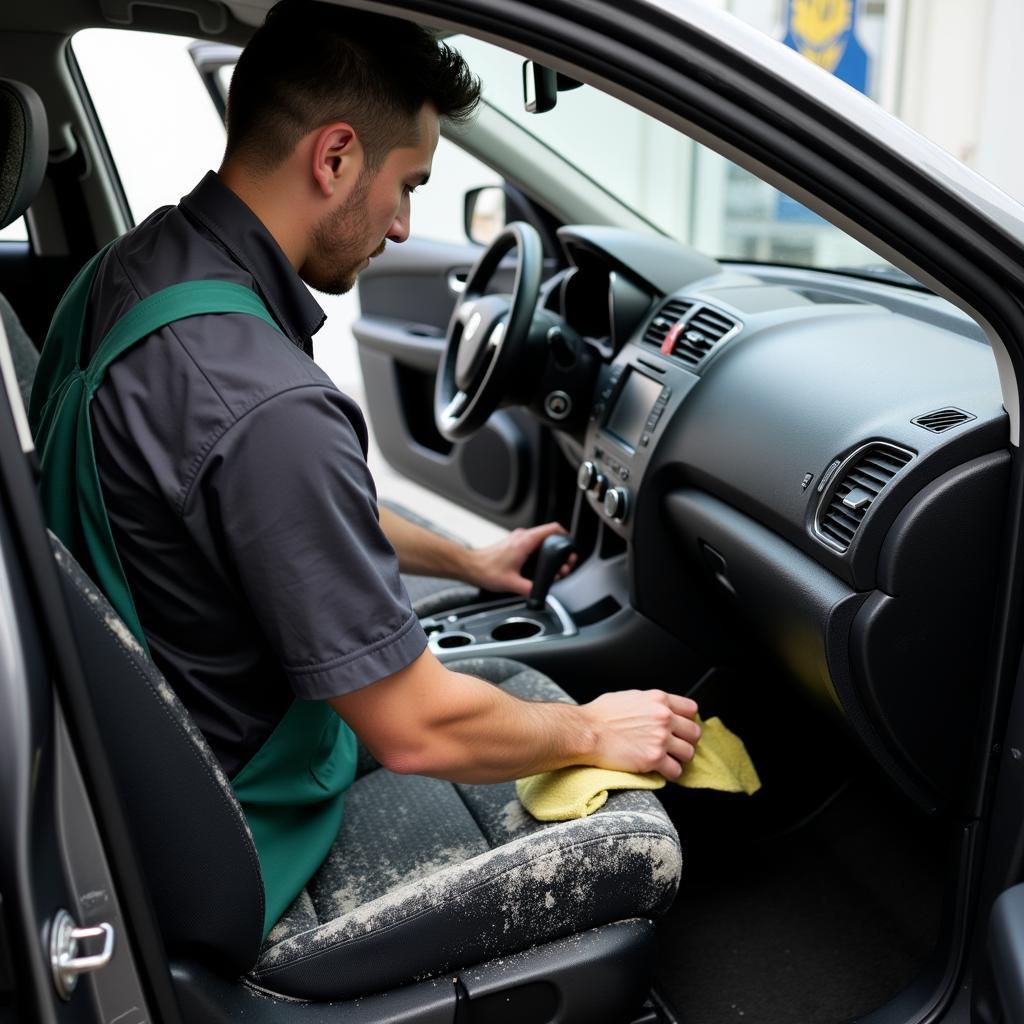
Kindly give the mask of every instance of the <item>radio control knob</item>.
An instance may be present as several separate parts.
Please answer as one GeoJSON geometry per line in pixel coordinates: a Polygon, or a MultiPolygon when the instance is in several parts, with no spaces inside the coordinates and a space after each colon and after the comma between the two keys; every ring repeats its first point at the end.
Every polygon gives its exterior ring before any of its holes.
{"type": "Polygon", "coordinates": [[[609,482],[608,478],[603,474],[598,472],[595,477],[591,489],[595,497],[598,501],[602,501],[606,494],[608,488],[609,482]]]}
{"type": "Polygon", "coordinates": [[[603,506],[605,514],[611,519],[621,522],[625,520],[628,509],[628,490],[616,487],[608,490],[604,496],[603,506]]]}
{"type": "Polygon", "coordinates": [[[597,468],[594,462],[587,460],[580,464],[577,476],[577,485],[579,490],[586,491],[592,487],[598,474],[597,468]]]}

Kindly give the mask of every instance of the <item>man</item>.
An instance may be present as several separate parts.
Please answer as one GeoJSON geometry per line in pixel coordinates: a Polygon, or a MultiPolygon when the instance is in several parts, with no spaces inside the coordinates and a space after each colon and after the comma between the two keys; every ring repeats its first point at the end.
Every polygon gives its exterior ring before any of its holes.
{"type": "MultiPolygon", "coordinates": [[[[229,96],[225,162],[176,207],[158,211],[114,245],[98,266],[86,326],[89,352],[140,301],[179,282],[212,279],[240,284],[259,295],[277,326],[238,312],[190,315],[143,337],[111,365],[91,407],[95,460],[114,545],[150,652],[201,728],[236,789],[254,831],[265,875],[275,855],[283,866],[296,846],[320,850],[340,821],[340,796],[354,773],[354,743],[344,721],[386,768],[467,782],[507,780],[576,763],[678,776],[699,737],[694,701],[657,691],[609,693],[584,706],[522,702],[484,681],[446,669],[429,651],[398,571],[452,576],[491,589],[525,592],[522,563],[556,524],[517,532],[495,547],[470,552],[379,508],[365,459],[366,429],[360,410],[312,362],[311,338],[325,317],[303,282],[327,292],[345,292],[388,240],[399,244],[409,236],[410,195],[429,175],[441,119],[466,120],[478,102],[479,88],[459,55],[411,24],[290,0],[274,9],[238,61],[229,96]],[[302,842],[285,798],[264,821],[268,789],[280,793],[278,773],[293,772],[297,786],[320,786],[331,811],[316,827],[318,839],[302,842]]],[[[298,889],[268,900],[268,927],[298,889]]],[[[294,805],[315,800],[304,791],[294,805]]]]}

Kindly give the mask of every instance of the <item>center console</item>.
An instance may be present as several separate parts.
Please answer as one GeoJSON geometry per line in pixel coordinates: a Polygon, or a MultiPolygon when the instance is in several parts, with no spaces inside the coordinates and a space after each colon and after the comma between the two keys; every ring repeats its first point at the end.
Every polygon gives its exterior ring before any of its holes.
{"type": "Polygon", "coordinates": [[[421,620],[421,624],[428,637],[428,646],[437,655],[458,651],[461,655],[495,654],[513,642],[523,644],[574,636],[578,630],[567,609],[554,597],[549,594],[544,607],[535,610],[522,598],[504,598],[463,607],[421,620]]]}
{"type": "Polygon", "coordinates": [[[652,452],[667,422],[687,391],[697,382],[697,377],[632,344],[625,346],[614,362],[602,372],[586,435],[583,460],[576,483],[604,524],[627,540],[631,536],[633,504],[652,452]]]}

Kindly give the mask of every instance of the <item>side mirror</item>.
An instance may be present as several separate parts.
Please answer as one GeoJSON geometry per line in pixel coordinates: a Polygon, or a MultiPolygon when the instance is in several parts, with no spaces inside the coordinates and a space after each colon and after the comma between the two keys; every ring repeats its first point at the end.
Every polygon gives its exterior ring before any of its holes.
{"type": "Polygon", "coordinates": [[[466,193],[464,201],[464,227],[467,238],[471,241],[485,246],[490,244],[506,226],[506,196],[503,188],[499,186],[485,186],[472,189],[466,193]]]}

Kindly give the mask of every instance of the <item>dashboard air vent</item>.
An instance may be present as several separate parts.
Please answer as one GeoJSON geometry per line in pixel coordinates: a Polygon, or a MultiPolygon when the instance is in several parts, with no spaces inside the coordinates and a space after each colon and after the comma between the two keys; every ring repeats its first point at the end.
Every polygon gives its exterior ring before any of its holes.
{"type": "Polygon", "coordinates": [[[869,508],[889,481],[913,458],[913,453],[887,444],[872,444],[854,453],[835,474],[839,482],[828,490],[815,518],[818,535],[831,546],[843,553],[848,549],[869,508]]]}
{"type": "Polygon", "coordinates": [[[643,340],[655,346],[660,347],[670,329],[683,319],[690,310],[693,304],[684,300],[672,299],[667,302],[654,316],[644,333],[643,340]]]}
{"type": "Polygon", "coordinates": [[[706,306],[698,305],[683,322],[677,321],[664,337],[660,347],[663,354],[675,356],[693,367],[697,365],[708,353],[716,343],[739,328],[738,322],[723,314],[706,306]]]}
{"type": "Polygon", "coordinates": [[[976,418],[974,415],[954,407],[946,407],[914,418],[911,422],[935,433],[940,433],[960,424],[976,418]]]}

